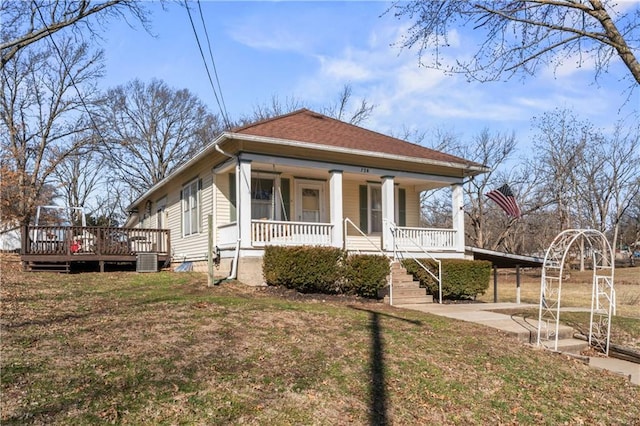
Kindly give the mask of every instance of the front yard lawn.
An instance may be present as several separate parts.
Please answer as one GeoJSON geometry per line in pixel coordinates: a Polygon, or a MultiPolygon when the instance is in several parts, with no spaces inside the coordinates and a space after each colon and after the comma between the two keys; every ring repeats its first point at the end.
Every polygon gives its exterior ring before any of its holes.
{"type": "Polygon", "coordinates": [[[571,359],[525,346],[495,331],[480,326],[348,298],[338,300],[315,297],[294,300],[232,282],[207,289],[205,275],[190,273],[89,273],[70,275],[23,273],[4,268],[1,288],[1,424],[84,424],[107,423],[130,424],[307,424],[330,425],[353,424],[638,424],[640,417],[640,389],[622,378],[571,359]]]}

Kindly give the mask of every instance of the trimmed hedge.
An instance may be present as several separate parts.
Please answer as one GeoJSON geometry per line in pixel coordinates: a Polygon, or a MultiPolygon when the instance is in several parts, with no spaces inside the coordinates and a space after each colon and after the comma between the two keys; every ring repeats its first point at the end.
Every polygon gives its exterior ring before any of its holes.
{"type": "Polygon", "coordinates": [[[390,273],[389,259],[381,255],[352,255],[347,258],[346,271],[345,275],[349,292],[351,292],[363,297],[372,298],[377,298],[379,290],[386,286],[387,282],[387,277],[390,273]]]}
{"type": "MultiPolygon", "coordinates": [[[[474,298],[479,294],[484,294],[489,287],[490,282],[491,262],[485,261],[475,261],[459,259],[442,259],[442,292],[443,298],[452,299],[457,299],[474,298]]],[[[406,268],[409,273],[425,287],[430,294],[438,295],[438,286],[435,280],[413,259],[402,260],[402,265],[406,268]]],[[[421,263],[430,268],[433,273],[437,276],[437,264],[431,260],[421,259],[421,263]]]]}
{"type": "Polygon", "coordinates": [[[343,250],[338,248],[302,246],[292,247],[268,246],[265,250],[263,262],[263,274],[267,285],[277,286],[281,285],[305,293],[310,293],[314,292],[332,294],[341,292],[341,279],[343,275],[345,254],[343,250]]]}
{"type": "Polygon", "coordinates": [[[386,257],[377,255],[357,255],[347,256],[346,251],[336,248],[303,246],[299,247],[290,247],[268,246],[265,250],[263,262],[263,275],[267,284],[273,286],[283,286],[305,293],[346,294],[355,294],[363,297],[378,298],[378,291],[386,285],[386,278],[389,274],[389,262],[386,257]]]}

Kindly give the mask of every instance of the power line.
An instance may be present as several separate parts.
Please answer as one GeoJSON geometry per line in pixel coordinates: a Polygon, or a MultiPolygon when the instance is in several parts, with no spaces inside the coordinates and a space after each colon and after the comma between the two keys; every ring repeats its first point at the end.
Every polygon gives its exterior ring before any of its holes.
{"type": "MultiPolygon", "coordinates": [[[[190,10],[188,3],[188,0],[184,0],[185,5],[198,47],[200,53],[206,70],[207,75],[217,103],[221,113],[224,121],[227,128],[231,128],[230,121],[227,114],[226,110],[220,100],[213,81],[200,41],[190,10]]],[[[222,93],[220,93],[220,97],[222,97],[222,93]]],[[[217,73],[216,76],[217,79],[217,73]]]]}
{"type": "Polygon", "coordinates": [[[210,56],[213,67],[214,73],[223,107],[228,118],[228,114],[225,103],[222,90],[219,79],[215,62],[212,51],[211,44],[203,14],[200,0],[197,0],[200,15],[205,34],[207,41],[210,56]]]}

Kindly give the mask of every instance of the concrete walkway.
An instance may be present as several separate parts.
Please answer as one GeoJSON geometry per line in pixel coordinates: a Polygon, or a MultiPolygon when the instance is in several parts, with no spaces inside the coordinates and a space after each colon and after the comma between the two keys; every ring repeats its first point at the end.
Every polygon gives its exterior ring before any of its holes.
{"type": "MultiPolygon", "coordinates": [[[[520,317],[497,313],[491,311],[505,309],[518,309],[537,308],[539,305],[508,303],[478,303],[456,304],[443,304],[432,303],[428,304],[418,304],[394,305],[400,308],[409,309],[474,323],[500,330],[515,337],[524,343],[537,344],[537,318],[524,319],[520,317]]],[[[599,357],[589,357],[589,365],[596,368],[605,369],[628,378],[634,385],[640,385],[640,364],[609,357],[605,358],[599,357]]],[[[563,336],[573,337],[573,328],[562,326],[558,336],[563,336]]]]}

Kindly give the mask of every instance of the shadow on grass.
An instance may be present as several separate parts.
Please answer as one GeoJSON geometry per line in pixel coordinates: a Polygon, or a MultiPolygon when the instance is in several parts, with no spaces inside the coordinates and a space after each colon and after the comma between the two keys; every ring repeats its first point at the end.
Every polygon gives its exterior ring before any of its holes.
{"type": "Polygon", "coordinates": [[[353,306],[349,306],[350,308],[369,313],[369,324],[371,339],[371,346],[369,367],[370,373],[370,386],[369,425],[381,426],[389,424],[387,413],[387,399],[385,378],[384,343],[382,336],[382,330],[380,322],[380,317],[384,317],[407,322],[417,325],[422,325],[421,321],[408,319],[371,310],[364,309],[353,306]]]}

